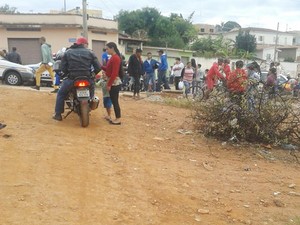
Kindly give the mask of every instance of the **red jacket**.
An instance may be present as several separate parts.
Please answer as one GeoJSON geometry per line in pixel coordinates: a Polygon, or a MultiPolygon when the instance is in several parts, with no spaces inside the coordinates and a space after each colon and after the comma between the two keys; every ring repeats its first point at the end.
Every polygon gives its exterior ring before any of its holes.
{"type": "Polygon", "coordinates": [[[230,67],[227,63],[226,65],[225,65],[223,70],[226,76],[226,79],[228,79],[230,72],[231,72],[230,67]]]}
{"type": "Polygon", "coordinates": [[[244,92],[246,88],[247,76],[246,72],[244,69],[238,68],[237,69],[231,72],[228,77],[227,82],[227,88],[232,92],[244,92]]]}
{"type": "Polygon", "coordinates": [[[218,77],[220,79],[224,79],[223,75],[219,72],[219,66],[217,62],[215,62],[210,69],[207,74],[206,79],[206,83],[209,90],[213,89],[213,87],[215,83],[215,78],[218,77]]]}
{"type": "Polygon", "coordinates": [[[106,66],[102,66],[101,68],[105,71],[109,79],[107,83],[107,87],[111,87],[116,78],[119,76],[119,72],[121,60],[119,56],[117,54],[113,54],[115,55],[112,55],[108,62],[106,66]]]}

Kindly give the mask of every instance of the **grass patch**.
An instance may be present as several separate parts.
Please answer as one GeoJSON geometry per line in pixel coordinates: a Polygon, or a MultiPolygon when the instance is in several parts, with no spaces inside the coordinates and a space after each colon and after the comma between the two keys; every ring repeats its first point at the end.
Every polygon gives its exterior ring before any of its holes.
{"type": "Polygon", "coordinates": [[[180,108],[184,108],[191,109],[193,108],[194,102],[191,100],[184,98],[180,99],[174,98],[163,98],[163,102],[164,104],[180,108]]]}
{"type": "Polygon", "coordinates": [[[285,224],[288,225],[300,225],[300,217],[299,216],[295,217],[295,218],[290,220],[289,223],[285,224]]]}

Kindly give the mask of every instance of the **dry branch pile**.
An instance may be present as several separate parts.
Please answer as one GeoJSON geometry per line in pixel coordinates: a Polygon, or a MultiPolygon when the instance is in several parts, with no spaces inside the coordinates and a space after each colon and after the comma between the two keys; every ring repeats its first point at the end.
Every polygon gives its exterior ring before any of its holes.
{"type": "Polygon", "coordinates": [[[195,120],[196,128],[208,136],[212,136],[222,140],[227,140],[233,137],[242,140],[250,142],[271,143],[281,144],[286,143],[291,143],[300,144],[300,104],[299,100],[295,100],[291,97],[278,94],[271,94],[265,91],[247,91],[245,95],[233,94],[226,92],[213,91],[208,100],[195,102],[193,119],[195,120]]]}

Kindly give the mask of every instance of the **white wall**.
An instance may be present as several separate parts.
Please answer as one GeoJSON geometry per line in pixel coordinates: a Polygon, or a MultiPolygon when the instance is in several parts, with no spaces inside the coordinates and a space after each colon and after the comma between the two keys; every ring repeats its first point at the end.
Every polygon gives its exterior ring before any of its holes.
{"type": "MultiPolygon", "coordinates": [[[[297,72],[297,67],[299,67],[300,69],[300,63],[288,62],[280,62],[281,68],[281,73],[286,75],[288,72],[291,76],[292,77],[296,77],[296,76],[300,71],[297,72]]],[[[201,69],[204,71],[206,69],[210,69],[213,63],[217,61],[217,58],[210,58],[194,57],[198,65],[199,63],[203,66],[202,67],[201,69]]],[[[252,62],[252,60],[233,59],[231,59],[231,64],[235,64],[236,61],[240,60],[244,61],[244,63],[245,65],[252,62]]],[[[262,67],[263,70],[267,70],[269,68],[269,64],[263,64],[262,67]]],[[[274,49],[273,52],[274,54],[274,49]]]]}
{"type": "MultiPolygon", "coordinates": [[[[255,36],[256,38],[257,44],[272,45],[276,44],[275,43],[276,35],[276,31],[273,32],[250,30],[250,34],[255,36]],[[262,36],[262,40],[260,40],[259,36],[262,36]]],[[[278,37],[278,45],[293,45],[293,34],[283,32],[279,32],[278,37]]],[[[231,31],[233,32],[223,33],[223,35],[224,37],[235,41],[238,34],[238,31],[231,31]]]]}

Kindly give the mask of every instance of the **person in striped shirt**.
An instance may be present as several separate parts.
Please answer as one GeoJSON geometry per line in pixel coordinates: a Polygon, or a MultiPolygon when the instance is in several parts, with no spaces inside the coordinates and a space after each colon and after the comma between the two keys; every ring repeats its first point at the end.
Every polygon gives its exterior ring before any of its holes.
{"type": "Polygon", "coordinates": [[[191,62],[187,62],[186,67],[185,67],[182,79],[184,83],[185,88],[185,92],[186,96],[188,95],[190,91],[190,87],[192,86],[194,71],[194,70],[191,65],[191,62]]]}

